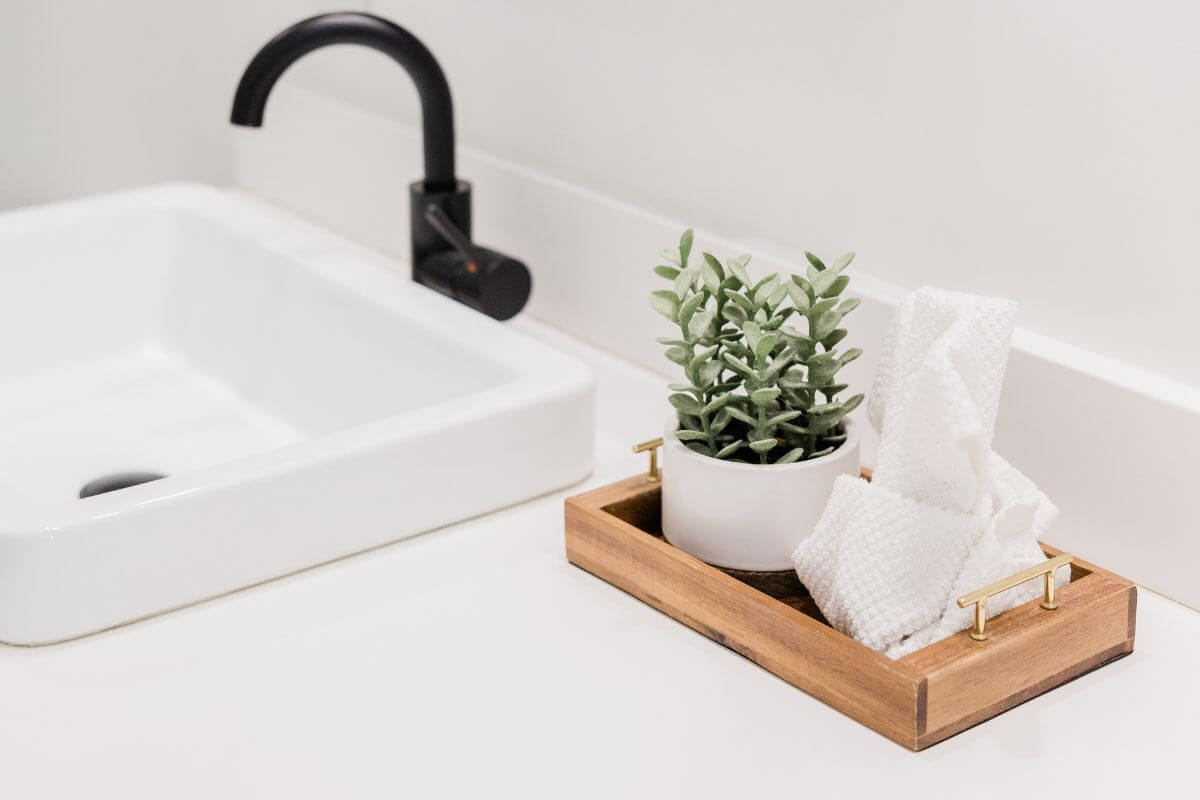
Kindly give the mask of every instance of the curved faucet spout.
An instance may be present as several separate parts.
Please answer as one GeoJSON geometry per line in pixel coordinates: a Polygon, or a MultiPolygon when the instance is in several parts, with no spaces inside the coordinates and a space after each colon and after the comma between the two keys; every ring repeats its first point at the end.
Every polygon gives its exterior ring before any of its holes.
{"type": "Polygon", "coordinates": [[[332,44],[355,44],[369,47],[388,55],[406,70],[415,83],[422,109],[425,171],[425,188],[431,191],[454,191],[456,187],[455,146],[452,101],[448,83],[442,69],[429,49],[411,33],[389,21],[373,15],[354,12],[340,12],[318,15],[302,21],[283,31],[264,46],[248,65],[237,88],[231,116],[234,125],[261,127],[266,101],[276,81],[291,64],[309,52],[332,44]]]}
{"type": "Polygon", "coordinates": [[[523,308],[533,286],[528,268],[518,260],[472,242],[471,184],[457,180],[455,169],[455,145],[451,95],[445,75],[430,50],[411,33],[385,19],[364,13],[341,12],[318,15],[297,23],[276,36],[256,54],[243,75],[236,92],[231,117],[233,124],[260,127],[266,101],[276,81],[293,62],[311,51],[333,44],[358,44],[381,51],[403,66],[415,83],[422,106],[425,170],[425,180],[409,184],[411,264],[413,280],[502,321],[510,318],[523,308]]]}

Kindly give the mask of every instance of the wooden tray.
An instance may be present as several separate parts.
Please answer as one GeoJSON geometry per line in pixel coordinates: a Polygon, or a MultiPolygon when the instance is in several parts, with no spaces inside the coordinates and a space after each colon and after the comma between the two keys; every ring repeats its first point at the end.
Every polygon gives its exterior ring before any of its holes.
{"type": "MultiPolygon", "coordinates": [[[[783,573],[729,574],[675,548],[660,536],[660,484],[641,475],[567,499],[565,513],[566,549],[568,560],[740,654],[861,723],[913,750],[923,749],[1133,651],[1137,587],[1126,579],[1077,559],[1071,566],[1071,582],[1057,591],[1058,609],[1048,612],[1035,600],[987,620],[987,641],[975,641],[964,631],[893,662],[827,625],[797,579],[789,585],[783,573]]],[[[1043,547],[1051,557],[1060,551],[1043,547]]]]}

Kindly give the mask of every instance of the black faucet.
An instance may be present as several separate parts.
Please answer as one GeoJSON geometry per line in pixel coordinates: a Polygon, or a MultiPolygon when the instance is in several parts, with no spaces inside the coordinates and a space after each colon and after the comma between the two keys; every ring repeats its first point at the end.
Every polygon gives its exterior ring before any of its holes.
{"type": "Polygon", "coordinates": [[[230,121],[240,126],[261,127],[265,103],[277,79],[294,61],[314,50],[333,44],[359,44],[381,51],[403,66],[416,85],[422,109],[425,179],[410,184],[410,212],[413,279],[501,321],[512,317],[524,307],[531,289],[531,276],[523,262],[476,245],[471,241],[471,185],[456,178],[453,112],[449,86],[442,69],[429,49],[408,31],[381,17],[355,12],[321,14],[295,24],[274,37],[254,56],[238,84],[230,121]]]}

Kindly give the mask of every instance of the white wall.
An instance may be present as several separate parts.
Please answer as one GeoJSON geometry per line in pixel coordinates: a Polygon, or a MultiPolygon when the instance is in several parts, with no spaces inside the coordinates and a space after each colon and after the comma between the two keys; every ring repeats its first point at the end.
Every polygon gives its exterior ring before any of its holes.
{"type": "Polygon", "coordinates": [[[187,179],[222,184],[233,181],[228,112],[238,76],[257,46],[280,27],[324,6],[312,0],[281,0],[277,2],[242,2],[231,0],[0,0],[0,209],[161,181],[187,179]]]}
{"type": "MultiPolygon", "coordinates": [[[[752,0],[736,3],[628,0],[570,4],[551,0],[376,0],[367,6],[411,28],[439,54],[454,88],[463,143],[744,242],[764,243],[781,252],[858,250],[858,268],[903,285],[936,284],[1017,298],[1027,327],[1189,383],[1200,384],[1194,313],[1180,298],[1200,296],[1200,105],[1194,88],[1200,76],[1200,5],[1191,2],[1099,3],[1089,0],[1006,2],[752,0]]],[[[329,87],[337,96],[410,123],[417,121],[414,95],[394,66],[375,54],[347,50],[310,56],[293,79],[300,85],[329,87]]]]}
{"type": "MultiPolygon", "coordinates": [[[[444,63],[456,96],[461,143],[737,240],[783,252],[858,250],[858,269],[906,286],[932,283],[1017,298],[1026,327],[1193,385],[1200,385],[1194,316],[1177,298],[1200,296],[1200,147],[1200,103],[1194,99],[1200,52],[1194,45],[1200,6],[1184,0],[1135,4],[1081,0],[986,2],[755,0],[737,3],[628,0],[570,4],[550,0],[372,0],[361,7],[392,17],[424,38],[444,63]]],[[[279,28],[327,6],[319,0],[108,0],[2,0],[0,9],[0,208],[161,180],[194,179],[224,184],[234,178],[227,113],[236,78],[255,48],[279,28]]],[[[384,116],[416,123],[415,95],[395,66],[378,54],[347,48],[308,56],[283,83],[320,89],[384,116]]]]}

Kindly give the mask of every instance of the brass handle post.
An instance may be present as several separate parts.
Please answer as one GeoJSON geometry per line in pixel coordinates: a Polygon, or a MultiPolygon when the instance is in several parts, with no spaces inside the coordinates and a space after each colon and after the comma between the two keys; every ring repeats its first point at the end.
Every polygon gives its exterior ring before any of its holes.
{"type": "Polygon", "coordinates": [[[658,464],[658,450],[663,444],[663,437],[653,439],[633,445],[633,453],[649,452],[649,458],[648,471],[646,477],[648,481],[655,482],[659,481],[661,477],[661,470],[658,464]]]}
{"type": "Polygon", "coordinates": [[[1055,584],[1054,573],[1061,567],[1074,561],[1073,555],[1064,553],[1013,575],[958,598],[956,603],[961,609],[975,603],[974,625],[969,632],[970,638],[981,642],[989,638],[986,629],[986,603],[988,598],[1039,576],[1043,578],[1043,598],[1040,604],[1043,609],[1052,610],[1059,608],[1055,595],[1055,584]]]}

